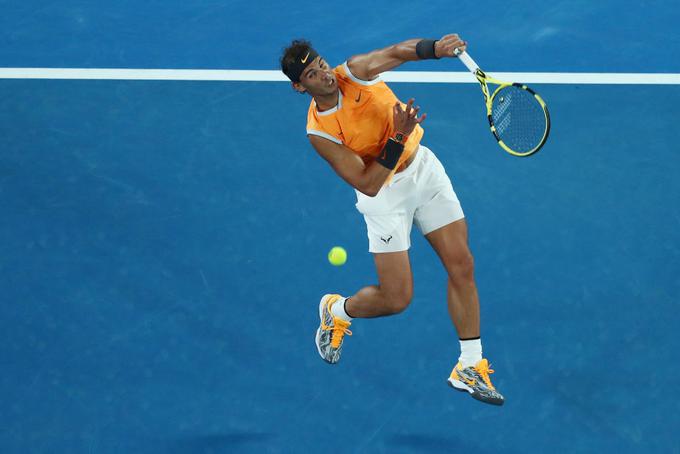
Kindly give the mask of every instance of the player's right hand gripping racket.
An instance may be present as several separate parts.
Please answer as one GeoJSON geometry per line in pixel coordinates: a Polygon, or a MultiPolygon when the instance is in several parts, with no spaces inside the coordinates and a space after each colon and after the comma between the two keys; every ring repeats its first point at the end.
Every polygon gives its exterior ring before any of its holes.
{"type": "Polygon", "coordinates": [[[533,154],[540,150],[547,140],[550,129],[550,118],[546,104],[540,96],[527,86],[522,84],[499,81],[485,74],[466,52],[460,52],[457,48],[454,53],[476,77],[480,84],[484,96],[490,128],[499,145],[507,152],[515,156],[525,157],[533,154]],[[487,83],[499,85],[490,96],[487,83]]]}

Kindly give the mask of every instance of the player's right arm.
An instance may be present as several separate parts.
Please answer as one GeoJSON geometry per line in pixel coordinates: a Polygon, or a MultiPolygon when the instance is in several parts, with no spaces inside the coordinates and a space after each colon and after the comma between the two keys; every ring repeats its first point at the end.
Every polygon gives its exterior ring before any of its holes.
{"type": "MultiPolygon", "coordinates": [[[[367,165],[361,158],[345,145],[336,143],[322,137],[309,134],[309,139],[314,148],[331,166],[340,177],[357,190],[370,197],[376,196],[394,168],[403,149],[403,142],[399,152],[394,154],[394,147],[387,146],[383,149],[384,155],[380,158],[392,155],[389,164],[384,160],[374,160],[367,165]]],[[[400,132],[406,137],[412,132],[416,125],[421,123],[426,119],[426,114],[418,117],[419,107],[413,107],[414,99],[410,99],[404,110],[398,101],[393,107],[393,123],[395,133],[400,132]]]]}
{"type": "Polygon", "coordinates": [[[391,170],[373,161],[366,165],[362,159],[349,148],[342,144],[338,144],[317,135],[308,135],[309,139],[312,145],[320,156],[326,160],[340,177],[357,190],[368,196],[373,197],[378,193],[391,172],[391,170]]]}

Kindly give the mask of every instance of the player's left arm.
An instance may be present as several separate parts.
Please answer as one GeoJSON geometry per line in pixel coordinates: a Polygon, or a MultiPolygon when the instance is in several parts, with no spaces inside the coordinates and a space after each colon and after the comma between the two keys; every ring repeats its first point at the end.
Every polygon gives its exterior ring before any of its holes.
{"type": "MultiPolygon", "coordinates": [[[[416,47],[422,39],[411,39],[387,47],[351,57],[347,62],[352,74],[363,80],[374,80],[380,73],[391,70],[408,61],[415,61],[420,59],[416,52],[416,47]]],[[[448,34],[435,42],[434,47],[435,58],[455,57],[454,49],[458,48],[462,51],[466,50],[466,42],[461,39],[457,34],[448,34]]]]}

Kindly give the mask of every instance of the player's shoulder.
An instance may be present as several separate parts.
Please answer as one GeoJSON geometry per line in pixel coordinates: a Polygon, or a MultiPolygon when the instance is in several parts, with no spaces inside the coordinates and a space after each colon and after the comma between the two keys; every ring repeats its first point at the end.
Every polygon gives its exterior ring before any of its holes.
{"type": "Polygon", "coordinates": [[[318,119],[316,105],[314,99],[312,98],[309,105],[307,113],[307,117],[308,123],[311,122],[318,122],[318,119]]]}
{"type": "Polygon", "coordinates": [[[342,73],[351,84],[363,87],[367,87],[381,83],[383,80],[379,75],[372,79],[368,78],[362,70],[361,55],[351,57],[341,64],[335,69],[341,68],[342,73]]]}

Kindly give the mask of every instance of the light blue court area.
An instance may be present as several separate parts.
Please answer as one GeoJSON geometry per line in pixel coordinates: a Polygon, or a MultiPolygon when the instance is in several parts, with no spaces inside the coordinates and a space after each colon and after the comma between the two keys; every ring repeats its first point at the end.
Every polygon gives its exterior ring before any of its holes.
{"type": "MultiPolygon", "coordinates": [[[[392,84],[399,98],[415,97],[427,114],[424,142],[443,162],[466,212],[481,299],[484,351],[495,369],[494,382],[508,400],[502,408],[486,406],[452,390],[444,383],[460,349],[445,306],[445,275],[434,253],[414,229],[411,257],[416,293],[410,309],[396,317],[355,321],[340,364],[330,367],[319,358],[313,341],[319,297],[328,292],[350,293],[376,280],[362,219],[354,207],[354,194],[314,152],[303,133],[309,99],[276,82],[228,82],[0,79],[0,453],[301,453],[322,451],[368,453],[680,452],[678,383],[680,258],[680,158],[676,127],[680,113],[680,85],[534,85],[549,105],[554,126],[547,146],[532,158],[514,158],[501,151],[488,131],[479,90],[474,84],[392,84]],[[328,264],[325,253],[336,244],[348,249],[349,263],[339,268],[328,264]]],[[[680,9],[669,1],[647,6],[561,1],[550,6],[525,1],[520,13],[500,1],[491,3],[492,16],[466,3],[453,15],[444,1],[402,12],[407,4],[380,3],[362,14],[358,2],[342,9],[303,4],[224,2],[199,4],[118,2],[109,5],[71,2],[2,3],[0,62],[1,67],[248,69],[275,69],[279,51],[292,37],[309,36],[331,62],[403,39],[455,31],[468,35],[477,62],[493,71],[626,72],[680,73],[678,36],[674,27],[680,9]]],[[[457,61],[410,63],[407,70],[464,71],[457,61]]]]}

